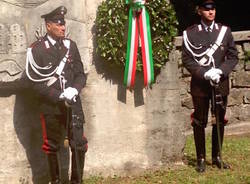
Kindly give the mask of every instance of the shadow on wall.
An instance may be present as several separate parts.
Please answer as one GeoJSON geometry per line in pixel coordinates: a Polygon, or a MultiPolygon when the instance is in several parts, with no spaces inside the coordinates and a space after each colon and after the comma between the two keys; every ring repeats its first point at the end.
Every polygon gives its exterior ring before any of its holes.
{"type": "MultiPolygon", "coordinates": [[[[15,131],[17,135],[19,141],[22,145],[25,150],[26,156],[32,172],[32,176],[23,176],[23,178],[28,178],[32,177],[32,183],[37,184],[47,184],[49,181],[49,175],[47,161],[47,157],[41,148],[43,143],[42,136],[42,129],[40,121],[39,105],[35,96],[27,89],[19,91],[21,84],[23,88],[23,85],[19,80],[12,82],[6,82],[2,85],[1,83],[0,93],[0,97],[8,97],[14,94],[16,95],[16,99],[14,104],[14,108],[13,121],[15,131]]],[[[62,144],[60,153],[61,167],[61,174],[64,181],[68,181],[69,158],[69,154],[68,149],[65,149],[62,144]]],[[[18,181],[18,177],[16,180],[18,181]]]]}
{"type": "MultiPolygon", "coordinates": [[[[97,48],[96,26],[95,25],[92,27],[92,31],[93,39],[92,38],[93,47],[92,60],[98,74],[102,75],[102,76],[105,80],[110,81],[111,84],[116,85],[118,86],[117,93],[117,100],[121,102],[126,104],[127,95],[127,90],[126,86],[123,85],[124,67],[119,67],[114,64],[102,60],[104,59],[100,57],[98,53],[95,52],[97,48]]],[[[134,103],[135,107],[141,106],[144,105],[143,90],[144,86],[143,83],[143,73],[141,72],[137,72],[136,75],[135,85],[133,90],[134,96],[134,103]]]]}

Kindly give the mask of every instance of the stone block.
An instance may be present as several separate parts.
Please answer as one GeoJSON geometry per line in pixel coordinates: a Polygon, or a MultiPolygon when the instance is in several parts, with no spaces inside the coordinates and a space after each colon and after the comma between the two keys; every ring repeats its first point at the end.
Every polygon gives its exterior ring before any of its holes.
{"type": "Polygon", "coordinates": [[[175,54],[176,61],[178,61],[178,63],[182,63],[182,52],[178,50],[177,51],[176,49],[175,54]]]}
{"type": "Polygon", "coordinates": [[[231,89],[228,99],[228,106],[233,106],[237,105],[238,106],[242,104],[243,102],[243,94],[242,90],[236,89],[231,89]]]}
{"type": "Polygon", "coordinates": [[[243,102],[245,104],[250,104],[250,89],[248,90],[245,92],[244,91],[243,102]]]}
{"type": "Polygon", "coordinates": [[[238,64],[237,64],[233,70],[234,71],[244,71],[245,69],[245,61],[243,60],[239,60],[238,64]]]}
{"type": "Polygon", "coordinates": [[[182,73],[183,77],[190,77],[191,75],[189,71],[185,68],[183,67],[182,73]]]}
{"type": "Polygon", "coordinates": [[[250,71],[250,59],[249,61],[245,61],[245,66],[244,67],[246,71],[250,71]]]}
{"type": "Polygon", "coordinates": [[[183,64],[181,59],[179,60],[178,61],[178,65],[179,67],[183,67],[183,64]]]}
{"type": "Polygon", "coordinates": [[[239,31],[231,33],[233,34],[234,41],[244,41],[249,40],[250,32],[250,31],[239,31]]]}
{"type": "Polygon", "coordinates": [[[248,42],[244,43],[243,44],[243,50],[246,52],[250,52],[250,43],[248,42]]]}
{"type": "Polygon", "coordinates": [[[180,66],[178,69],[178,74],[177,74],[180,79],[181,79],[183,75],[182,72],[182,68],[180,66]]]}
{"type": "Polygon", "coordinates": [[[236,72],[234,76],[233,77],[232,83],[232,87],[250,87],[250,72],[236,72]]]}
{"type": "Polygon", "coordinates": [[[250,117],[250,105],[241,105],[239,106],[233,106],[229,108],[227,108],[227,112],[226,116],[230,121],[230,123],[235,123],[237,121],[249,121],[250,117]]]}
{"type": "Polygon", "coordinates": [[[249,121],[250,117],[250,112],[249,114],[250,110],[250,105],[245,105],[241,107],[239,116],[239,120],[242,121],[249,121]]]}
{"type": "Polygon", "coordinates": [[[235,123],[233,122],[239,121],[240,114],[241,110],[241,106],[232,106],[227,108],[226,117],[229,121],[228,123],[230,124],[231,123],[235,123]]]}
{"type": "Polygon", "coordinates": [[[241,45],[237,44],[236,46],[237,52],[238,50],[238,55],[239,59],[244,59],[245,57],[245,55],[243,49],[241,45]]]}
{"type": "Polygon", "coordinates": [[[185,80],[180,80],[180,94],[181,96],[186,95],[190,92],[190,84],[189,86],[190,82],[185,80]]]}
{"type": "Polygon", "coordinates": [[[189,109],[193,109],[192,97],[191,96],[187,96],[189,97],[186,97],[181,100],[182,106],[188,108],[189,109]]]}

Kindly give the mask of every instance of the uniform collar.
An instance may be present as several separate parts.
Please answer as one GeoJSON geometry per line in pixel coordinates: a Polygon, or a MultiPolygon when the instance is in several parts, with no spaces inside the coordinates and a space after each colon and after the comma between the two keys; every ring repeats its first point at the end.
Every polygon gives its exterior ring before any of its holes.
{"type": "Polygon", "coordinates": [[[55,40],[50,36],[47,34],[47,37],[50,42],[53,46],[56,44],[56,40],[55,40]]]}
{"type": "Polygon", "coordinates": [[[206,31],[207,31],[209,26],[211,31],[212,30],[213,30],[215,22],[214,20],[210,26],[206,25],[201,19],[201,23],[205,30],[206,31]]]}

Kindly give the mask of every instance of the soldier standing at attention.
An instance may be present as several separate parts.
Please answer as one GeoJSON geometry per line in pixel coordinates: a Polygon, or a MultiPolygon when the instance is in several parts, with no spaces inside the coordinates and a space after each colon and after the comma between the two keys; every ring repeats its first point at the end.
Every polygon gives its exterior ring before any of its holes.
{"type": "Polygon", "coordinates": [[[44,142],[42,148],[47,155],[50,174],[52,184],[61,184],[60,171],[60,164],[58,160],[58,156],[59,144],[66,133],[72,153],[71,162],[71,184],[80,184],[82,180],[85,156],[85,152],[87,151],[87,139],[85,138],[83,129],[84,117],[81,102],[79,95],[86,82],[86,76],[84,72],[83,66],[77,46],[75,42],[69,39],[65,38],[65,23],[64,16],[68,10],[64,6],[60,6],[51,12],[40,17],[44,18],[47,30],[47,34],[31,45],[27,52],[26,71],[26,75],[31,83],[33,89],[37,95],[39,100],[41,113],[40,117],[43,131],[43,140],[44,142]]]}
{"type": "Polygon", "coordinates": [[[220,106],[218,115],[220,128],[217,131],[217,126],[213,123],[212,130],[212,165],[221,168],[227,169],[231,167],[222,161],[218,139],[218,135],[220,135],[221,145],[222,145],[224,133],[224,127],[226,122],[224,118],[226,113],[227,97],[229,94],[229,75],[238,62],[237,52],[230,28],[222,25],[215,22],[216,8],[215,0],[202,0],[198,2],[198,14],[201,18],[201,22],[186,29],[183,33],[183,40],[182,61],[185,67],[191,74],[191,92],[194,108],[194,112],[192,115],[192,122],[197,158],[197,166],[196,170],[199,172],[204,172],[205,170],[206,153],[205,146],[205,130],[208,120],[209,103],[212,96],[212,89],[214,84],[218,84],[217,90],[220,94],[223,102],[223,106],[220,106]]]}

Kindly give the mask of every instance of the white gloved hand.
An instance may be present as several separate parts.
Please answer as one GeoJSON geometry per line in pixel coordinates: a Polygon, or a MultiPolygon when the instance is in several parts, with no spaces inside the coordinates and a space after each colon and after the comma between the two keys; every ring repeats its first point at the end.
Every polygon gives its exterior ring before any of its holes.
{"type": "Polygon", "coordinates": [[[217,80],[218,76],[216,75],[219,75],[219,79],[221,74],[222,76],[222,72],[223,73],[221,69],[216,68],[213,68],[209,69],[206,73],[205,71],[204,78],[207,80],[213,80],[215,77],[217,80]]]}
{"type": "Polygon", "coordinates": [[[222,71],[221,69],[216,68],[212,68],[211,76],[211,80],[215,83],[218,84],[220,81],[221,76],[223,72],[222,71]]]}
{"type": "Polygon", "coordinates": [[[216,74],[216,73],[212,67],[211,69],[209,69],[206,73],[205,71],[204,78],[207,80],[211,80],[212,76],[216,74]]]}
{"type": "Polygon", "coordinates": [[[71,101],[73,101],[75,96],[79,95],[78,94],[78,92],[76,88],[69,87],[65,89],[63,93],[63,97],[64,96],[66,100],[71,101]]]}
{"type": "Polygon", "coordinates": [[[221,69],[217,68],[213,68],[213,69],[217,74],[222,75],[223,73],[221,69]]]}
{"type": "Polygon", "coordinates": [[[216,75],[211,76],[211,80],[215,83],[218,84],[220,81],[221,76],[218,74],[214,74],[216,75]]]}

